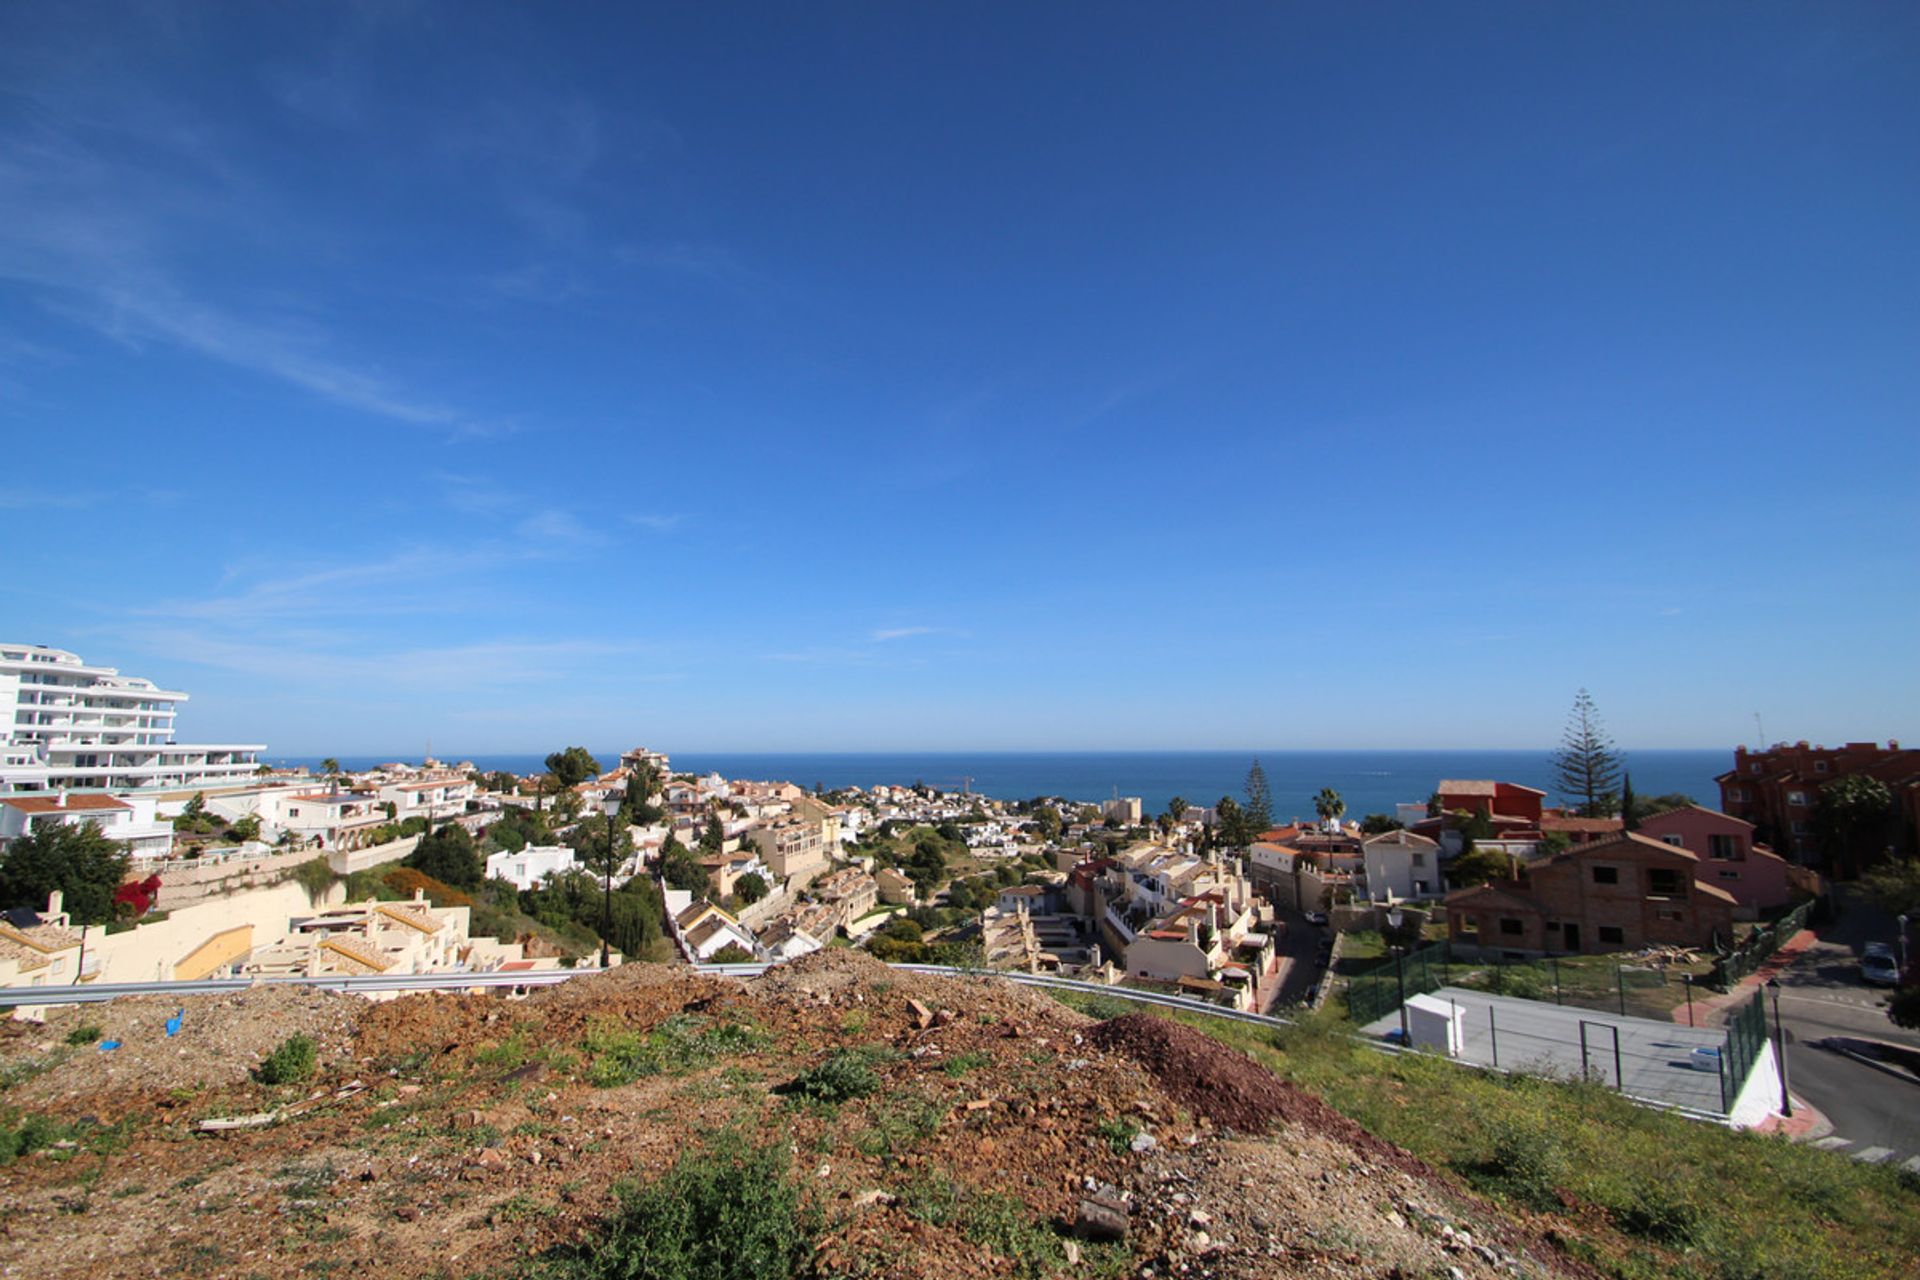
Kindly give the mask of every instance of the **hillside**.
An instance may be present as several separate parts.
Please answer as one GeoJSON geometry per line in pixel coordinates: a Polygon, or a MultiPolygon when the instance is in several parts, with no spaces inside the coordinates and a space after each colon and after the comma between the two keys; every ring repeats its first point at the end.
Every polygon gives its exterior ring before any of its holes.
{"type": "Polygon", "coordinates": [[[14,1026],[4,1045],[12,1160],[1,1172],[4,1265],[45,1277],[509,1274],[535,1268],[580,1275],[646,1237],[621,1210],[679,1160],[674,1203],[738,1210],[730,1225],[699,1217],[687,1231],[761,1240],[770,1271],[933,1278],[1005,1275],[1399,1276],[1590,1274],[1494,1208],[1197,1031],[1140,1015],[1097,1022],[998,982],[927,980],[832,950],[746,983],[639,965],[547,989],[524,1001],[416,995],[385,1003],[274,988],[188,1002],[177,1038],[161,1030],[176,1008],[131,1001],[60,1013],[42,1027],[14,1026]],[[316,1041],[319,1070],[307,1083],[268,1087],[248,1079],[265,1052],[296,1032],[316,1041]],[[1089,1192],[1126,1201],[1127,1240],[1108,1244],[1067,1233],[1089,1192]],[[267,1126],[200,1132],[205,1120],[258,1115],[293,1103],[301,1109],[267,1126]],[[123,1045],[109,1054],[81,1041],[90,1025],[123,1045]]]}

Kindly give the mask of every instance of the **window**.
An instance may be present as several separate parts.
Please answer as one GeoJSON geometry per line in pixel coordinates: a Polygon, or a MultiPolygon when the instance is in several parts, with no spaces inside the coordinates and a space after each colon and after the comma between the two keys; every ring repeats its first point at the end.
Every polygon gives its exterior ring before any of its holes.
{"type": "Polygon", "coordinates": [[[1673,868],[1648,868],[1648,891],[1650,895],[1661,897],[1674,897],[1681,896],[1683,892],[1681,873],[1673,868]]]}
{"type": "Polygon", "coordinates": [[[1827,773],[1829,769],[1829,764],[1826,760],[1815,761],[1814,769],[1816,773],[1827,773]]]}
{"type": "Polygon", "coordinates": [[[1736,881],[1740,879],[1740,873],[1736,870],[1723,870],[1718,871],[1718,878],[1725,880],[1736,881]]]}
{"type": "Polygon", "coordinates": [[[1613,866],[1596,865],[1591,868],[1593,884],[1618,884],[1618,868],[1613,866]]]}
{"type": "Polygon", "coordinates": [[[1684,847],[1684,841],[1682,836],[1674,834],[1661,836],[1662,841],[1674,847],[1684,847]]]}
{"type": "Polygon", "coordinates": [[[1429,882],[1425,880],[1414,880],[1414,886],[1415,894],[1423,896],[1429,894],[1431,891],[1429,882]]]}
{"type": "Polygon", "coordinates": [[[1500,931],[1503,935],[1512,936],[1517,936],[1522,934],[1524,930],[1523,922],[1519,919],[1510,917],[1503,917],[1500,921],[1500,931]]]}
{"type": "Polygon", "coordinates": [[[1718,860],[1740,860],[1741,854],[1738,838],[1732,835],[1716,834],[1709,837],[1709,857],[1718,860]]]}
{"type": "Polygon", "coordinates": [[[1463,937],[1477,937],[1479,931],[1477,918],[1463,914],[1455,917],[1455,930],[1463,937]]]}
{"type": "Polygon", "coordinates": [[[1805,807],[1807,803],[1807,793],[1800,790],[1788,791],[1787,799],[1790,806],[1805,807]]]}
{"type": "Polygon", "coordinates": [[[1411,866],[1415,868],[1424,868],[1426,865],[1426,858],[1424,853],[1415,852],[1411,856],[1411,866]]]}
{"type": "Polygon", "coordinates": [[[1603,926],[1597,927],[1597,936],[1600,944],[1624,945],[1624,936],[1622,928],[1618,926],[1603,926]]]}

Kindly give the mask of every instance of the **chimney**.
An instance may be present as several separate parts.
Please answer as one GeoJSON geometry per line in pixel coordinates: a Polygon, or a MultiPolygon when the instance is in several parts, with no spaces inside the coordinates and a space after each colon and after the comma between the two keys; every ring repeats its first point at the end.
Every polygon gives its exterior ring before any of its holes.
{"type": "Polygon", "coordinates": [[[55,808],[66,808],[68,797],[67,789],[63,788],[58,791],[54,801],[55,808]]]}
{"type": "Polygon", "coordinates": [[[64,895],[62,890],[54,890],[49,894],[46,914],[47,918],[58,918],[63,914],[64,904],[64,895]]]}

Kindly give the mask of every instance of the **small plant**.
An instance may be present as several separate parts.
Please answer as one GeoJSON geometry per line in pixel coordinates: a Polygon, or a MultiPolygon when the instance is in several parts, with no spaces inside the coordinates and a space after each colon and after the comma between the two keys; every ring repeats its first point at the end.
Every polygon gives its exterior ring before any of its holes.
{"type": "Polygon", "coordinates": [[[82,1047],[96,1042],[101,1039],[103,1032],[101,1027],[95,1024],[84,1024],[74,1028],[68,1033],[65,1039],[66,1044],[77,1047],[82,1047]]]}
{"type": "Polygon", "coordinates": [[[1117,1156],[1127,1154],[1135,1137],[1144,1129],[1130,1117],[1120,1116],[1107,1119],[1095,1128],[1095,1132],[1117,1156]]]}
{"type": "Polygon", "coordinates": [[[856,1098],[867,1096],[878,1089],[880,1082],[872,1067],[873,1063],[897,1055],[882,1047],[868,1046],[863,1048],[834,1050],[825,1060],[804,1071],[777,1091],[786,1095],[831,1106],[856,1098]]]}
{"type": "Polygon", "coordinates": [[[960,1078],[973,1070],[988,1065],[990,1058],[984,1052],[972,1051],[955,1056],[944,1063],[942,1069],[949,1077],[960,1078]]]}
{"type": "Polygon", "coordinates": [[[620,1210],[602,1235],[552,1256],[552,1275],[571,1280],[784,1280],[799,1274],[813,1256],[819,1216],[806,1207],[791,1176],[787,1152],[777,1145],[751,1146],[737,1134],[722,1134],[705,1150],[684,1154],[666,1174],[647,1187],[622,1192],[620,1210]]]}
{"type": "Polygon", "coordinates": [[[317,1047],[312,1038],[302,1033],[296,1033],[285,1040],[254,1069],[253,1076],[258,1083],[271,1086],[296,1083],[309,1079],[317,1069],[317,1047]]]}

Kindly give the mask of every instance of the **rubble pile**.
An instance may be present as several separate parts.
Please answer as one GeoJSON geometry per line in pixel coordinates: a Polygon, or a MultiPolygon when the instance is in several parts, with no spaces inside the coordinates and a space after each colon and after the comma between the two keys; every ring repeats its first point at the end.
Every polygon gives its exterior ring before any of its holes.
{"type": "MultiPolygon", "coordinates": [[[[645,965],[578,977],[527,999],[421,994],[378,1003],[263,987],[186,1018],[227,1036],[237,1063],[183,1103],[147,1048],[108,1106],[89,1098],[89,1124],[120,1125],[111,1147],[90,1148],[90,1128],[0,1168],[0,1194],[11,1209],[0,1244],[0,1268],[29,1261],[44,1278],[195,1273],[294,1277],[327,1269],[378,1276],[508,1274],[552,1248],[593,1243],[616,1205],[616,1186],[644,1184],[723,1134],[778,1148],[821,1225],[814,1268],[819,1274],[957,1280],[1046,1275],[1191,1277],[1586,1276],[1588,1272],[1480,1200],[1195,1030],[1141,1015],[1097,1023],[1041,995],[993,979],[948,979],[891,970],[863,954],[827,949],[748,981],[645,965]],[[295,1089],[272,1090],[246,1080],[246,1069],[297,1025],[323,1043],[319,1076],[295,1089]],[[834,1101],[795,1096],[792,1081],[835,1066],[866,1082],[834,1101]],[[75,1176],[84,1157],[87,1195],[113,1204],[111,1215],[73,1212],[75,1176]],[[203,1128],[209,1116],[267,1116],[247,1128],[203,1128]]],[[[17,1107],[30,1084],[68,1101],[97,1068],[78,1055],[0,1097],[17,1107]]],[[[142,1029],[158,1010],[116,1006],[89,1015],[142,1029]]],[[[18,1035],[0,1045],[0,1071],[33,1046],[18,1035]]]]}

